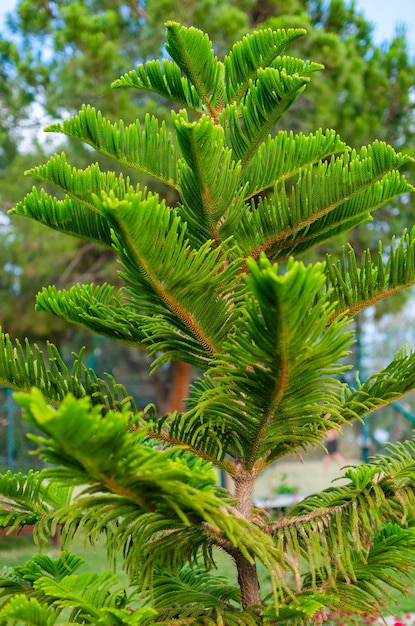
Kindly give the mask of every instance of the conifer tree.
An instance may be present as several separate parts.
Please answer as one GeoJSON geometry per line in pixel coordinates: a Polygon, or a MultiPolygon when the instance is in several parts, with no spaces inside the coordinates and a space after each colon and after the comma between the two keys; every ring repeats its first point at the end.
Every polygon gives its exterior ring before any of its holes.
{"type": "Polygon", "coordinates": [[[0,381],[15,389],[25,417],[40,433],[33,436],[47,469],[26,475],[7,473],[0,477],[0,492],[7,501],[1,512],[2,525],[14,528],[34,524],[36,538],[43,540],[60,528],[64,552],[56,561],[42,554],[2,575],[0,624],[208,624],[245,625],[320,622],[332,614],[380,615],[388,585],[403,590],[402,577],[413,568],[415,533],[412,522],[415,441],[389,448],[389,455],[346,471],[347,482],[306,498],[277,520],[254,506],[254,484],[262,472],[277,460],[323,444],[328,428],[340,429],[415,389],[415,354],[403,348],[383,371],[350,387],[344,382],[345,360],[353,341],[352,321],[359,311],[415,283],[415,230],[404,231],[396,240],[380,244],[374,260],[367,251],[358,262],[351,246],[306,266],[300,255],[371,219],[374,211],[397,196],[415,191],[398,169],[412,160],[381,141],[357,150],[346,145],[334,130],[319,130],[307,135],[278,130],[278,125],[321,65],[284,55],[289,44],[306,33],[301,29],[259,30],[236,43],[222,62],[216,57],[213,44],[203,32],[168,21],[166,52],[161,61],[150,61],[116,80],[113,87],[141,89],[172,102],[173,134],[152,115],[130,125],[112,122],[88,105],[78,115],[46,129],[79,140],[115,161],[116,167],[132,168],[171,188],[179,200],[171,207],[152,190],[131,185],[128,177],[92,165],[83,170],[71,167],[63,153],[29,171],[64,195],[59,199],[35,188],[12,212],[32,218],[54,229],[117,251],[123,288],[80,284],[64,292],[47,286],[38,295],[36,307],[112,339],[145,350],[153,357],[153,370],[174,359],[193,365],[198,372],[183,411],[159,416],[151,405],[141,414],[126,390],[113,379],[100,380],[75,354],[72,366],[64,363],[56,347],[49,343],[46,354],[28,342],[23,346],[3,333],[0,355],[0,381]],[[76,574],[81,559],[69,551],[73,539],[82,533],[92,542],[104,536],[110,558],[128,571],[132,588],[122,589],[115,573],[76,574]],[[226,553],[236,565],[235,582],[218,576],[214,567],[220,553],[226,553]],[[217,485],[215,469],[227,471],[235,487],[232,493],[217,485]],[[259,563],[266,572],[265,580],[259,576],[259,563]]]}

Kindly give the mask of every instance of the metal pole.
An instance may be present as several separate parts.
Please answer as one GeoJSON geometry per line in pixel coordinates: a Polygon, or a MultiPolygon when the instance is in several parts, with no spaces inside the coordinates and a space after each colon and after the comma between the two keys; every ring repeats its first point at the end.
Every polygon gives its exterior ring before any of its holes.
{"type": "Polygon", "coordinates": [[[8,388],[6,391],[7,403],[6,402],[7,412],[7,463],[9,468],[13,468],[15,463],[14,453],[15,447],[14,414],[14,403],[12,395],[12,390],[8,388]]]}
{"type": "MultiPolygon", "coordinates": [[[[356,354],[356,368],[359,374],[360,380],[364,380],[362,362],[362,328],[359,314],[355,319],[356,354]]],[[[370,454],[370,435],[368,423],[363,415],[363,422],[361,428],[361,449],[362,459],[364,463],[368,463],[370,454]]]]}

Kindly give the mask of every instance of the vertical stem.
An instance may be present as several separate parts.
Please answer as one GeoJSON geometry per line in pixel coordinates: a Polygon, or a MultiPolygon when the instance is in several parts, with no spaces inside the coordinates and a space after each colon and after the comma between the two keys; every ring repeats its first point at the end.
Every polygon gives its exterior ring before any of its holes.
{"type": "Polygon", "coordinates": [[[261,604],[260,591],[257,569],[255,563],[250,563],[242,554],[238,554],[234,557],[238,573],[238,583],[241,589],[242,605],[243,609],[246,609],[251,606],[255,605],[257,606],[261,604]]]}
{"type": "MultiPolygon", "coordinates": [[[[242,605],[245,610],[251,605],[261,605],[259,580],[255,562],[250,563],[242,553],[238,552],[234,554],[234,558],[238,573],[238,581],[241,591],[242,601],[242,605]]],[[[236,508],[247,520],[251,521],[255,477],[240,466],[234,476],[235,490],[235,495],[238,500],[236,508]]]]}

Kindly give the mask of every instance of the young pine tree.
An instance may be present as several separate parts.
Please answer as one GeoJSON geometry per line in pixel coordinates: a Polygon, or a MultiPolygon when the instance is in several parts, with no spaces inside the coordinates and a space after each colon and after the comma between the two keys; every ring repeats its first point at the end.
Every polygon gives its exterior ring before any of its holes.
{"type": "Polygon", "coordinates": [[[117,168],[130,167],[171,188],[177,201],[172,207],[150,190],[131,185],[127,177],[100,171],[96,163],[83,171],[72,168],[61,154],[29,172],[65,194],[61,201],[36,188],[13,211],[60,231],[111,248],[117,252],[123,288],[79,284],[65,292],[49,286],[38,295],[36,307],[110,338],[147,351],[154,357],[153,369],[174,360],[192,365],[198,373],[184,411],[159,416],[153,407],[140,414],[125,391],[114,380],[100,380],[75,356],[72,368],[64,364],[55,346],[49,345],[46,354],[26,343],[25,348],[4,334],[0,365],[1,381],[15,389],[25,417],[40,434],[33,437],[47,466],[43,472],[1,476],[0,489],[7,502],[1,522],[12,528],[34,523],[36,536],[44,540],[60,526],[64,553],[55,561],[40,553],[24,566],[2,573],[0,624],[149,624],[248,625],[319,622],[331,614],[380,615],[385,597],[384,584],[401,590],[415,554],[414,506],[415,442],[390,448],[389,456],[346,471],[347,483],[305,499],[282,517],[274,520],[253,505],[254,482],[272,462],[323,444],[327,430],[344,426],[415,388],[415,355],[401,350],[387,368],[350,388],[344,382],[345,358],[353,342],[352,321],[361,310],[415,282],[415,230],[380,248],[374,260],[367,251],[357,264],[352,247],[308,265],[300,255],[371,218],[371,212],[398,195],[415,191],[399,171],[411,159],[381,142],[354,151],[332,130],[305,135],[278,130],[278,124],[320,65],[283,55],[290,42],[305,34],[302,30],[260,30],[238,42],[221,62],[207,36],[198,30],[167,23],[167,55],[115,80],[114,86],[143,89],[174,103],[172,134],[152,116],[125,128],[122,122],[113,124],[88,105],[75,117],[47,129],[82,141],[115,161],[117,168]],[[76,574],[81,559],[67,550],[79,532],[92,541],[104,536],[110,556],[129,572],[131,586],[123,589],[114,573],[76,574]],[[235,581],[218,576],[214,565],[226,554],[235,564],[235,581]],[[235,488],[230,492],[217,486],[215,468],[227,472],[235,488]]]}

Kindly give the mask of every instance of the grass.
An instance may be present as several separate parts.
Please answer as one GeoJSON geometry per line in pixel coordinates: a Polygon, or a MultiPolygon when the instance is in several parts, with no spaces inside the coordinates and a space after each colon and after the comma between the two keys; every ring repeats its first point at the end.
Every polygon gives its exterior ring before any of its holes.
{"type": "MultiPolygon", "coordinates": [[[[60,553],[60,547],[55,545],[53,542],[49,542],[41,548],[35,544],[31,535],[17,536],[9,536],[0,536],[0,562],[3,567],[12,567],[23,564],[33,557],[34,554],[41,552],[47,555],[52,559],[56,559],[60,553]]],[[[89,547],[86,549],[83,541],[79,540],[71,547],[71,551],[85,558],[85,564],[80,567],[78,573],[93,572],[91,571],[101,572],[110,568],[107,562],[104,547],[101,546],[96,549],[89,547]]]]}
{"type": "Polygon", "coordinates": [[[404,613],[415,613],[415,572],[414,572],[408,584],[409,590],[407,596],[404,596],[396,591],[392,590],[390,592],[391,596],[396,600],[396,605],[393,601],[388,602],[388,606],[391,614],[404,613]]]}
{"type": "MultiPolygon", "coordinates": [[[[0,565],[5,568],[23,564],[39,551],[39,547],[35,544],[30,534],[23,536],[0,536],[0,565]]],[[[112,568],[108,562],[104,545],[89,546],[82,539],[78,539],[71,547],[71,551],[83,557],[85,562],[76,573],[95,572],[99,573],[112,568]]],[[[396,604],[392,600],[388,601],[386,613],[393,615],[415,612],[415,571],[408,583],[409,591],[407,598],[393,590],[388,590],[390,594],[395,600],[396,604]]],[[[232,584],[236,580],[236,570],[232,560],[220,550],[217,556],[218,574],[226,576],[232,584]]],[[[52,558],[58,558],[60,547],[51,542],[45,545],[41,551],[52,558]]],[[[120,579],[120,583],[129,586],[128,575],[123,571],[121,561],[117,570],[120,579]]],[[[266,578],[265,570],[260,573],[266,578]]]]}
{"type": "MultiPolygon", "coordinates": [[[[31,535],[13,536],[0,536],[0,562],[2,567],[12,567],[23,564],[33,557],[34,554],[41,552],[47,555],[52,559],[56,559],[60,553],[60,547],[56,545],[51,541],[40,548],[34,541],[31,535]]],[[[77,570],[77,573],[95,572],[100,573],[111,568],[108,562],[104,545],[93,546],[86,544],[83,539],[79,539],[70,546],[70,551],[80,556],[85,559],[85,563],[77,570]]],[[[128,576],[119,568],[120,577],[128,584],[128,576]]]]}

